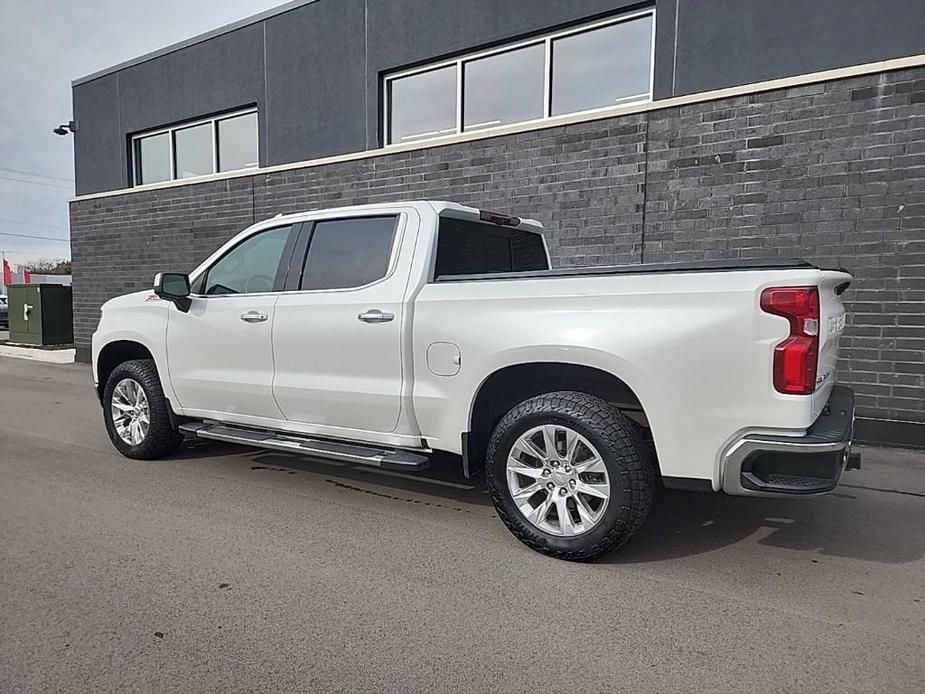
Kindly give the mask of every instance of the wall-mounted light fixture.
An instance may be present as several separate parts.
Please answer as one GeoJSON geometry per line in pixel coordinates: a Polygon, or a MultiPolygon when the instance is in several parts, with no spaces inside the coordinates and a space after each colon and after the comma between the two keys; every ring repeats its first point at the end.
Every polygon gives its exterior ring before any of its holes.
{"type": "Polygon", "coordinates": [[[54,128],[53,132],[57,135],[65,136],[71,133],[77,133],[77,128],[75,120],[71,120],[67,122],[69,123],[59,125],[58,127],[54,128]]]}

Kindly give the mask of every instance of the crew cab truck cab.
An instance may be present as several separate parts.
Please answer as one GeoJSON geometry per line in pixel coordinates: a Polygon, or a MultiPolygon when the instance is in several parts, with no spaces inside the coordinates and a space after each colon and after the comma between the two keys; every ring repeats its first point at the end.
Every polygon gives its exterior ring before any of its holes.
{"type": "Polygon", "coordinates": [[[838,340],[846,321],[840,297],[852,277],[795,260],[726,261],[552,270],[540,223],[447,202],[422,201],[340,208],[274,217],[240,232],[189,274],[159,273],[153,289],[108,300],[93,338],[93,371],[109,436],[117,449],[131,458],[156,458],[170,454],[188,437],[216,439],[395,469],[422,470],[436,450],[458,455],[466,475],[484,474],[499,516],[518,538],[538,551],[566,559],[589,560],[613,550],[633,534],[646,516],[659,478],[665,487],[746,495],[801,495],[831,491],[849,464],[854,405],[851,390],[834,385],[838,340]]]}

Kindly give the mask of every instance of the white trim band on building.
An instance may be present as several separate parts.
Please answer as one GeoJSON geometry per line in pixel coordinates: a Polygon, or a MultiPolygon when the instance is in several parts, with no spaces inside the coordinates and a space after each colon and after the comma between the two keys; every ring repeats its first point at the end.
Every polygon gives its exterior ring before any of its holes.
{"type": "Polygon", "coordinates": [[[543,121],[515,124],[459,133],[436,138],[296,162],[230,172],[75,196],[71,201],[81,201],[223,180],[379,157],[409,151],[413,151],[519,133],[676,107],[823,82],[923,66],[925,62],[925,53],[911,56],[816,72],[770,80],[625,106],[618,106],[594,112],[551,117],[543,121]]]}

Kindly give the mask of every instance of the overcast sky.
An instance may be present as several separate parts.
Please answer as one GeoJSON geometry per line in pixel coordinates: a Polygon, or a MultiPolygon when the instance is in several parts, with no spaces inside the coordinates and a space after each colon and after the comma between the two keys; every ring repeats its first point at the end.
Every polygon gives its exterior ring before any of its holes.
{"type": "Polygon", "coordinates": [[[14,265],[40,258],[69,258],[67,201],[73,196],[73,138],[53,135],[52,128],[72,118],[71,80],[281,4],[283,0],[25,0],[0,0],[0,247],[14,265]],[[55,241],[9,235],[53,237],[55,241]]]}

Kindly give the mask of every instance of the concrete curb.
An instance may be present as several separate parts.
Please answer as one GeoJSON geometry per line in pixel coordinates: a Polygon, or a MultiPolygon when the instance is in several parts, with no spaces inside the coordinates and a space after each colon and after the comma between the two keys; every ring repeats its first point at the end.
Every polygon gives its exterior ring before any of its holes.
{"type": "Polygon", "coordinates": [[[52,363],[63,364],[75,362],[75,349],[46,350],[40,349],[21,347],[17,347],[6,345],[0,345],[0,357],[7,357],[52,363]]]}

